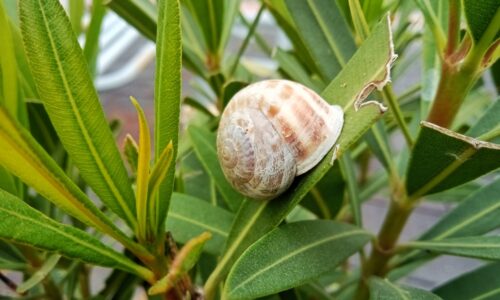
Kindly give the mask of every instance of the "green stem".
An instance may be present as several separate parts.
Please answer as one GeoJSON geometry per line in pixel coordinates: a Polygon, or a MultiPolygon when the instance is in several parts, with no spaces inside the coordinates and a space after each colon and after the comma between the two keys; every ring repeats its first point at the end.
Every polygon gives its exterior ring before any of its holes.
{"type": "Polygon", "coordinates": [[[455,51],[460,41],[460,29],[461,7],[461,0],[449,0],[449,6],[448,29],[448,38],[445,55],[448,56],[452,55],[455,51]]]}
{"type": "Polygon", "coordinates": [[[362,267],[362,277],[357,290],[355,299],[360,300],[368,299],[369,295],[369,291],[367,282],[371,276],[377,276],[384,277],[387,273],[389,271],[387,267],[388,262],[393,255],[393,251],[401,233],[414,207],[406,200],[406,196],[402,194],[402,199],[393,199],[390,204],[390,206],[381,229],[376,240],[373,244],[373,248],[370,256],[366,262],[362,267]]]}
{"type": "Polygon", "coordinates": [[[391,86],[385,86],[382,92],[383,97],[385,101],[389,106],[394,117],[402,132],[406,142],[410,149],[413,145],[413,140],[408,127],[407,126],[402,113],[399,106],[396,95],[394,93],[391,86]]]}
{"type": "Polygon", "coordinates": [[[455,61],[455,56],[448,56],[443,62],[440,80],[437,91],[428,119],[429,122],[433,123],[446,128],[450,127],[462,103],[470,89],[482,72],[481,62],[484,56],[493,42],[500,27],[500,10],[497,10],[496,14],[481,38],[473,46],[463,61],[455,61]]]}
{"type": "Polygon", "coordinates": [[[228,75],[230,79],[234,74],[236,70],[240,60],[248,45],[250,40],[253,35],[258,24],[261,16],[265,8],[265,4],[262,4],[251,26],[249,27],[248,32],[240,48],[239,49],[234,62],[232,66],[228,75]]]}
{"type": "Polygon", "coordinates": [[[427,120],[430,122],[446,128],[450,127],[461,105],[473,83],[477,77],[477,67],[469,68],[463,68],[457,71],[457,67],[444,60],[442,67],[441,76],[436,94],[432,106],[430,113],[427,120]]]}

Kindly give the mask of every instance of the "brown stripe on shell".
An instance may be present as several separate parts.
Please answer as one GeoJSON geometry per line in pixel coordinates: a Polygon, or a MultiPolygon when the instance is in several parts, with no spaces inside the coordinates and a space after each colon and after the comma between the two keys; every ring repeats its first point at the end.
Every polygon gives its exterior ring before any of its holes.
{"type": "Polygon", "coordinates": [[[304,86],[302,86],[302,88],[310,97],[318,106],[318,107],[326,113],[328,114],[329,112],[329,108],[328,106],[322,98],[316,93],[308,88],[304,86]]]}
{"type": "Polygon", "coordinates": [[[278,122],[281,129],[282,136],[295,153],[296,159],[303,159],[307,155],[308,151],[307,146],[303,142],[301,138],[297,134],[294,129],[290,124],[286,117],[287,116],[278,116],[276,119],[278,122]]]}
{"type": "Polygon", "coordinates": [[[283,84],[279,94],[279,97],[284,100],[286,100],[290,98],[293,94],[294,90],[294,88],[288,84],[284,83],[286,84],[283,84]]]}

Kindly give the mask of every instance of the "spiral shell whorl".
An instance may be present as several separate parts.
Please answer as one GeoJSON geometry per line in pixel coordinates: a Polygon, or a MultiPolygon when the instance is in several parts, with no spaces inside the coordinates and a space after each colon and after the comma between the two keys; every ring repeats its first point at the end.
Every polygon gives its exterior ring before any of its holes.
{"type": "Polygon", "coordinates": [[[233,186],[246,196],[257,199],[269,199],[286,190],[292,182],[296,172],[294,157],[286,145],[281,142],[281,137],[268,123],[264,115],[259,110],[251,109],[244,113],[236,112],[221,122],[217,142],[222,167],[227,178],[233,186]]]}
{"type": "Polygon", "coordinates": [[[218,153],[225,176],[234,187],[246,196],[259,199],[271,199],[286,190],[292,182],[295,176],[305,173],[317,164],[333,146],[342,130],[343,114],[341,107],[329,105],[314,92],[302,85],[285,80],[267,80],[252,84],[238,92],[231,100],[223,113],[219,127],[217,142],[218,153]]]}

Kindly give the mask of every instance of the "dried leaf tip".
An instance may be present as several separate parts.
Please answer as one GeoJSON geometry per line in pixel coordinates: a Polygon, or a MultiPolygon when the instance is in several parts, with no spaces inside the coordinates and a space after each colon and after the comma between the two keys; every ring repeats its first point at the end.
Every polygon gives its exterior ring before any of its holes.
{"type": "Polygon", "coordinates": [[[378,90],[382,90],[386,84],[390,82],[391,78],[390,74],[391,68],[398,56],[394,51],[394,47],[393,36],[391,26],[390,16],[388,14],[386,18],[387,25],[389,29],[389,40],[388,38],[389,46],[389,51],[386,64],[385,65],[384,71],[379,74],[383,77],[382,78],[374,80],[365,85],[356,98],[354,105],[355,111],[357,111],[364,106],[369,105],[377,105],[381,113],[387,112],[387,107],[381,103],[377,101],[373,100],[368,101],[364,101],[375,88],[378,90]]]}

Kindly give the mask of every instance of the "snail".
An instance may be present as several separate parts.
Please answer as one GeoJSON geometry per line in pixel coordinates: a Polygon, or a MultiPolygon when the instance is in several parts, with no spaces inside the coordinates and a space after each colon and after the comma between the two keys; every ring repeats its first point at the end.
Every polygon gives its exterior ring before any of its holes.
{"type": "Polygon", "coordinates": [[[287,80],[264,80],[247,86],[234,95],[222,114],[217,135],[217,153],[225,177],[235,189],[244,195],[254,199],[269,200],[275,198],[286,190],[297,176],[309,171],[324,157],[337,141],[343,126],[343,111],[340,106],[330,105],[316,93],[303,85],[287,80]]]}

